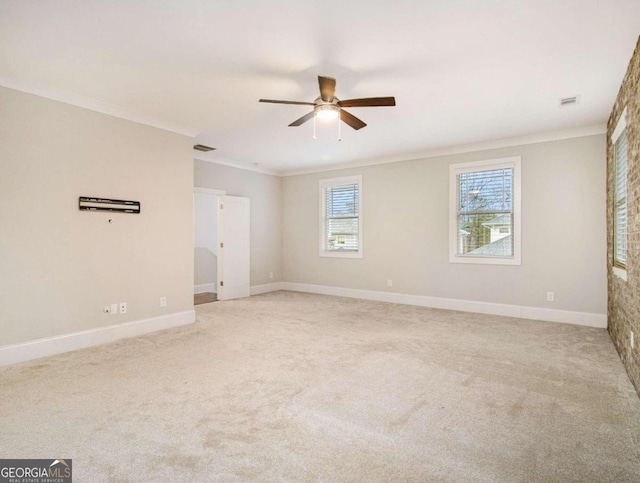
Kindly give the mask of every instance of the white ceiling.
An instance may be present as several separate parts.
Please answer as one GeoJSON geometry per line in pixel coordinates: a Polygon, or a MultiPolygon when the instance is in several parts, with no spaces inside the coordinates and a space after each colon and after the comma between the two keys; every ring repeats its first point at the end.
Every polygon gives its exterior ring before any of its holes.
{"type": "Polygon", "coordinates": [[[196,136],[196,141],[217,147],[217,151],[199,157],[279,173],[301,172],[336,165],[416,158],[453,146],[601,125],[606,121],[640,32],[640,0],[382,0],[263,0],[0,0],[0,84],[103,110],[196,136]],[[337,142],[337,124],[318,125],[317,140],[312,139],[313,121],[296,128],[287,125],[310,110],[308,106],[257,103],[259,98],[311,101],[318,95],[317,75],[336,77],[339,99],[375,96],[396,96],[397,107],[349,108],[369,126],[357,132],[342,123],[342,141],[337,142]],[[558,98],[579,95],[579,105],[559,109],[558,98]]]}

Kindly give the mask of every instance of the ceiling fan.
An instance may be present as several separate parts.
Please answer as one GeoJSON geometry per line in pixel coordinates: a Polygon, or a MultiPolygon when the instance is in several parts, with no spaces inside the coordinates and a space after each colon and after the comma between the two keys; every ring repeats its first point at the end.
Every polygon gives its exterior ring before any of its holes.
{"type": "Polygon", "coordinates": [[[313,106],[313,110],[290,124],[291,127],[299,126],[313,118],[316,115],[321,118],[334,118],[339,117],[344,122],[354,129],[358,130],[366,126],[366,123],[343,109],[346,107],[362,107],[395,106],[395,97],[382,97],[341,100],[335,96],[336,80],[330,77],[318,76],[320,95],[312,102],[260,99],[259,102],[283,104],[306,105],[313,106]]]}

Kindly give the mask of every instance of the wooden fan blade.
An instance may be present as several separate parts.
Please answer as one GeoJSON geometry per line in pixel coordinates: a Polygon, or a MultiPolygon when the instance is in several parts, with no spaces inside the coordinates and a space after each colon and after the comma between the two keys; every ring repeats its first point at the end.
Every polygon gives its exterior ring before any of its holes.
{"type": "Polygon", "coordinates": [[[366,123],[344,110],[342,108],[340,111],[340,119],[354,129],[358,130],[366,126],[366,123]]]}
{"type": "Polygon", "coordinates": [[[312,111],[311,112],[298,119],[290,124],[289,125],[290,127],[294,127],[299,126],[304,123],[311,119],[314,115],[315,113],[316,112],[312,111]]]}
{"type": "Polygon", "coordinates": [[[303,105],[309,105],[314,106],[315,104],[311,102],[295,101],[276,100],[268,99],[260,99],[259,102],[270,103],[284,104],[303,105]]]}
{"type": "Polygon", "coordinates": [[[366,107],[389,106],[396,106],[395,97],[373,97],[375,98],[370,98],[352,99],[339,101],[338,104],[341,107],[366,107]]]}
{"type": "Polygon", "coordinates": [[[318,76],[319,85],[321,97],[323,101],[327,102],[331,102],[335,96],[336,79],[329,77],[318,76]]]}

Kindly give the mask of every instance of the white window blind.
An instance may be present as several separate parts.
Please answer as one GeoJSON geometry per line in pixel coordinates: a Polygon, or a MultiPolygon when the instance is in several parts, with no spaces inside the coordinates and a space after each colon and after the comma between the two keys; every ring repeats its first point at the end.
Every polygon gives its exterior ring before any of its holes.
{"type": "Polygon", "coordinates": [[[624,129],[615,141],[614,148],[614,208],[613,218],[614,230],[613,242],[614,244],[614,265],[625,268],[626,264],[626,246],[627,224],[627,142],[626,129],[624,129]]]}
{"type": "Polygon", "coordinates": [[[344,186],[326,188],[325,203],[327,231],[326,250],[358,250],[359,244],[358,230],[359,218],[358,194],[359,188],[358,183],[344,186]]]}
{"type": "Polygon", "coordinates": [[[320,255],[325,256],[361,256],[361,176],[341,178],[320,181],[321,197],[321,240],[320,255]]]}

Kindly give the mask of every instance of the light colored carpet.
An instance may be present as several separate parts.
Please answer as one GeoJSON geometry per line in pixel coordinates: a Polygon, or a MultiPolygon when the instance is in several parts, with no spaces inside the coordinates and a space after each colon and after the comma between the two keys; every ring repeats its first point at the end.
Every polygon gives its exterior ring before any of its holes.
{"type": "Polygon", "coordinates": [[[640,404],[605,330],[290,292],[280,292],[243,299],[198,306],[196,324],[0,370],[0,458],[73,458],[74,481],[469,481],[479,482],[520,481],[571,482],[640,481],[640,404]]]}

